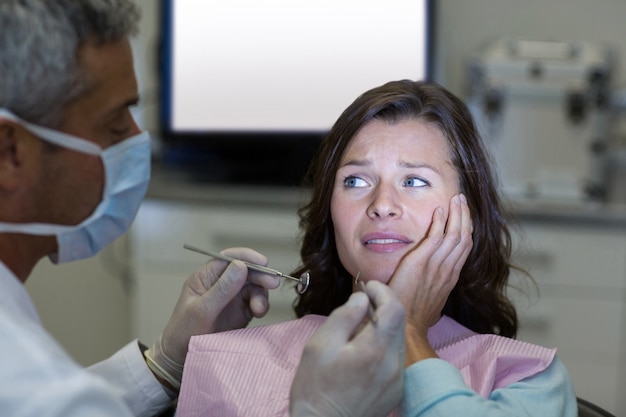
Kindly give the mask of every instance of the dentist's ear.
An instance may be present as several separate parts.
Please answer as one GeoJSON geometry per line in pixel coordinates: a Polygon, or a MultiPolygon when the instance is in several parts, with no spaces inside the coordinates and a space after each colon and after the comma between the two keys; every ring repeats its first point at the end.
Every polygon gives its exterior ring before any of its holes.
{"type": "Polygon", "coordinates": [[[31,134],[22,127],[12,121],[0,118],[0,190],[5,191],[10,191],[16,188],[20,181],[24,179],[23,169],[27,163],[27,156],[29,153],[29,144],[33,144],[34,140],[31,134]]]}

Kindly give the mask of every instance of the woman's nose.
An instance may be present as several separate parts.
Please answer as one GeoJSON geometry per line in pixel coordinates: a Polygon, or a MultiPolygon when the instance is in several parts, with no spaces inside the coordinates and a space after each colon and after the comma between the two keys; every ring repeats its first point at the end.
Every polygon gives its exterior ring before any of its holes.
{"type": "Polygon", "coordinates": [[[373,199],[367,210],[367,213],[370,218],[393,218],[402,216],[402,212],[397,193],[390,187],[379,186],[373,194],[373,199]]]}

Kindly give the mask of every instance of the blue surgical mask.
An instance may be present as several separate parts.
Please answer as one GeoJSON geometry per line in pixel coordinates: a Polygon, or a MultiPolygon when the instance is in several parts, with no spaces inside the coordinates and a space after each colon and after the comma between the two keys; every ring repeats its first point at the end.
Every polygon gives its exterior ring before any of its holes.
{"type": "Polygon", "coordinates": [[[0,108],[0,118],[11,120],[19,124],[41,139],[57,145],[90,155],[98,155],[103,161],[105,181],[102,200],[89,217],[77,225],[60,225],[41,223],[0,223],[0,232],[9,232],[36,235],[55,235],[58,243],[58,252],[49,256],[54,263],[62,263],[87,258],[93,256],[118,237],[127,231],[134,219],[147,190],[150,177],[150,138],[148,132],[144,132],[104,149],[92,142],[61,132],[24,121],[5,109],[0,108]]]}

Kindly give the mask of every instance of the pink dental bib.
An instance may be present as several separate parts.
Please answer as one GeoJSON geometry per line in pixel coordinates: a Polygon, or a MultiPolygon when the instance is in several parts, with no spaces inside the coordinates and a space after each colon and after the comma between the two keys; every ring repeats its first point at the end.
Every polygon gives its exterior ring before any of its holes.
{"type": "MultiPolygon", "coordinates": [[[[226,417],[244,416],[248,417],[289,416],[289,392],[305,343],[325,320],[323,316],[310,315],[299,319],[278,324],[192,337],[186,359],[177,410],[177,417],[215,416],[226,417]]],[[[459,369],[466,384],[485,398],[494,390],[536,374],[547,368],[553,359],[557,349],[549,349],[516,340],[493,335],[477,334],[445,316],[429,330],[429,340],[439,356],[459,369]]]]}
{"type": "Polygon", "coordinates": [[[460,372],[466,384],[486,399],[496,389],[504,387],[536,374],[547,368],[553,360],[557,349],[551,349],[513,339],[490,334],[478,334],[464,327],[449,317],[443,316],[437,324],[429,329],[428,338],[439,357],[455,366],[460,372]]]}

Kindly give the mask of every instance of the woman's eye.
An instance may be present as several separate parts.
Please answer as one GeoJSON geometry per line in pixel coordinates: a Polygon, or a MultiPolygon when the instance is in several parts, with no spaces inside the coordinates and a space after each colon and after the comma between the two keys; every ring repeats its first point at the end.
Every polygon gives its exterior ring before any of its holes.
{"type": "Polygon", "coordinates": [[[353,176],[349,176],[344,179],[344,186],[348,188],[356,188],[363,187],[367,186],[367,182],[361,178],[353,176]]]}
{"type": "Polygon", "coordinates": [[[408,178],[403,182],[403,186],[408,187],[423,187],[429,185],[426,181],[419,178],[413,177],[409,178],[408,178]]]}

